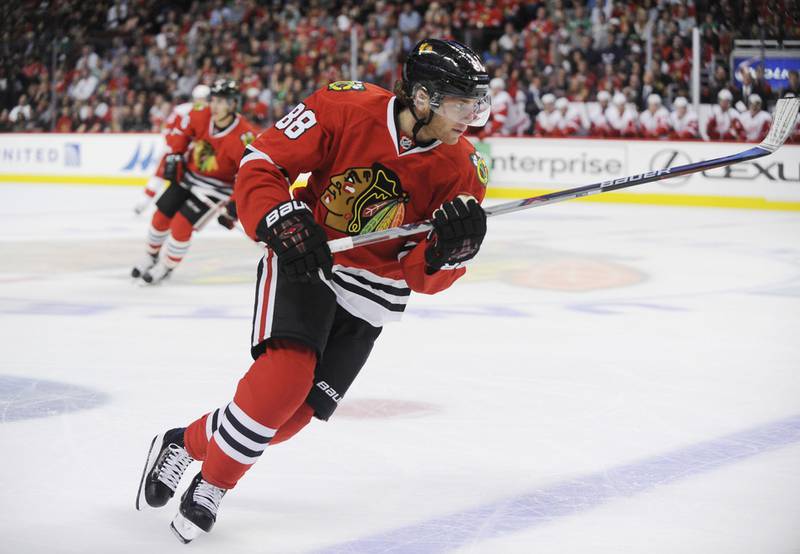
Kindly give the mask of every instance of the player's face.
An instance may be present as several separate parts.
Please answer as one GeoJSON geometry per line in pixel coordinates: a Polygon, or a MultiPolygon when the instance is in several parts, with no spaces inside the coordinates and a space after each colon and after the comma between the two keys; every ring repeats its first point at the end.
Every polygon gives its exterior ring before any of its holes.
{"type": "Polygon", "coordinates": [[[436,139],[448,144],[455,144],[469,126],[484,126],[490,114],[491,102],[489,95],[485,94],[480,98],[445,95],[433,103],[425,88],[421,88],[415,92],[415,107],[418,117],[425,120],[432,110],[433,117],[423,130],[420,138],[424,140],[436,139]]]}
{"type": "Polygon", "coordinates": [[[465,123],[453,120],[439,113],[435,113],[431,121],[426,127],[432,137],[446,144],[452,145],[457,143],[459,139],[469,126],[465,123]]]}
{"type": "Polygon", "coordinates": [[[221,122],[233,115],[233,102],[223,97],[212,96],[210,100],[210,109],[215,122],[221,122]]]}

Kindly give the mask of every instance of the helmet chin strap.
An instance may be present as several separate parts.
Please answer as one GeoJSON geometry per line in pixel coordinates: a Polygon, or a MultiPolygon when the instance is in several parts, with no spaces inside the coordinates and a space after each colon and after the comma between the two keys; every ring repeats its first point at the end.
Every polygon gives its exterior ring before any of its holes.
{"type": "Polygon", "coordinates": [[[420,130],[431,122],[433,118],[434,113],[432,109],[430,109],[430,100],[429,103],[429,112],[426,118],[420,118],[416,113],[414,102],[411,103],[410,110],[411,114],[415,121],[415,124],[412,129],[412,138],[415,144],[417,143],[417,135],[420,130]]]}
{"type": "Polygon", "coordinates": [[[419,118],[416,114],[413,106],[410,111],[415,120],[415,124],[412,130],[412,138],[415,144],[417,143],[417,134],[422,128],[430,123],[434,115],[432,109],[426,118],[419,118]]]}

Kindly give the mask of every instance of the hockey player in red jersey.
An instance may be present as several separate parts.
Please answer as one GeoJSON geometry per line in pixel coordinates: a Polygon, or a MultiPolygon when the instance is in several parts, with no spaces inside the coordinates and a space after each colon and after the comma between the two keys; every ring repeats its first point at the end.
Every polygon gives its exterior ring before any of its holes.
{"type": "Polygon", "coordinates": [[[137,505],[162,506],[173,496],[181,477],[192,460],[202,460],[202,467],[184,493],[171,528],[184,543],[213,527],[221,500],[269,446],[289,439],[314,417],[327,421],[366,361],[384,323],[399,319],[412,291],[433,294],[446,289],[465,273],[464,264],[477,255],[486,231],[485,213],[480,205],[488,178],[487,165],[463,135],[468,126],[483,126],[489,115],[488,75],[478,55],[455,41],[428,40],[418,43],[410,53],[394,95],[378,87],[358,81],[335,82],[306,98],[247,148],[237,176],[235,196],[241,222],[250,237],[269,246],[260,265],[250,351],[255,360],[225,407],[205,413],[186,428],[171,429],[153,439],[137,497],[137,505]],[[326,241],[431,218],[434,229],[427,235],[372,245],[331,255],[326,241]],[[308,185],[292,198],[288,187],[301,172],[311,172],[308,185]]]}
{"type": "MultiPolygon", "coordinates": [[[[191,111],[202,109],[207,106],[210,89],[207,85],[199,84],[192,91],[192,101],[179,104],[175,107],[167,119],[163,131],[165,136],[169,135],[173,129],[179,129],[187,124],[191,111]]],[[[143,196],[134,208],[134,212],[138,214],[142,213],[166,184],[163,177],[166,158],[171,153],[167,152],[162,157],[155,173],[148,181],[143,192],[143,196]]]]}
{"type": "MultiPolygon", "coordinates": [[[[188,250],[193,231],[203,226],[231,197],[239,162],[246,146],[255,139],[254,126],[238,113],[239,89],[235,81],[220,79],[210,89],[210,106],[191,111],[166,137],[169,153],[165,161],[164,177],[171,183],[155,204],[157,208],[151,220],[144,259],[134,266],[131,275],[148,284],[160,283],[180,263],[188,250]]],[[[233,220],[228,213],[221,215],[220,223],[232,228],[233,220]]]]}

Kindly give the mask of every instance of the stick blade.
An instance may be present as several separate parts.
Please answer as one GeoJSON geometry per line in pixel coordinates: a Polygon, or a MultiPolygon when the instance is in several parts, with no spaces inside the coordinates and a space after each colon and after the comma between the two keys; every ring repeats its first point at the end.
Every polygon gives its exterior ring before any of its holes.
{"type": "Polygon", "coordinates": [[[759,146],[771,152],[775,151],[782,146],[792,133],[795,127],[798,110],[800,110],[800,98],[793,97],[778,99],[773,117],[773,122],[768,134],[759,146]]]}

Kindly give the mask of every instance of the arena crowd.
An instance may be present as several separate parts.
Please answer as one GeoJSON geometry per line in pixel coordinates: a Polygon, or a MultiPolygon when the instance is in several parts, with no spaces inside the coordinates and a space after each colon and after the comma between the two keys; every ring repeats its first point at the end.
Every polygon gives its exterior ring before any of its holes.
{"type": "Polygon", "coordinates": [[[485,2],[468,0],[391,2],[386,0],[298,1],[213,0],[207,1],[114,0],[41,2],[28,0],[6,5],[0,68],[0,131],[104,132],[109,131],[160,131],[175,104],[186,101],[194,87],[222,75],[238,80],[243,94],[243,112],[261,128],[271,124],[302,98],[329,82],[352,76],[392,89],[406,52],[422,37],[457,38],[482,53],[492,76],[494,117],[480,135],[667,137],[749,140],[761,133],[772,103],[787,90],[800,94],[798,73],[791,74],[786,90],[772,90],[759,67],[732,76],[728,61],[734,39],[753,37],[782,40],[800,37],[800,7],[790,0],[679,0],[601,1],[485,2]],[[700,123],[688,104],[691,61],[691,29],[699,27],[702,38],[702,102],[716,104],[711,118],[700,123]],[[351,36],[357,36],[358,66],[351,69],[351,36]],[[647,64],[646,36],[653,34],[652,60],[647,64]]]}

